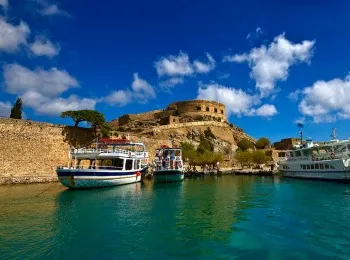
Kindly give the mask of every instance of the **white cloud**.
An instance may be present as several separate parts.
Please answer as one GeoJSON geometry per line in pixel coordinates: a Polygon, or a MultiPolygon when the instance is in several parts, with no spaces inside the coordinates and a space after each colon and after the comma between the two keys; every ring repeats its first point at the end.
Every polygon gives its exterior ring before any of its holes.
{"type": "Polygon", "coordinates": [[[131,90],[128,89],[124,90],[118,90],[113,92],[109,95],[100,99],[104,101],[111,105],[124,106],[134,101],[141,104],[147,103],[150,100],[156,98],[156,93],[153,87],[145,80],[139,77],[138,73],[134,73],[133,77],[133,81],[131,85],[131,90]]]}
{"type": "Polygon", "coordinates": [[[316,41],[311,41],[305,40],[301,43],[295,44],[286,39],[284,33],[274,38],[272,43],[268,46],[263,45],[258,48],[254,48],[248,53],[224,57],[223,61],[230,62],[242,62],[247,61],[251,70],[250,77],[256,81],[256,87],[260,92],[261,96],[268,96],[274,92],[277,81],[285,81],[288,77],[290,67],[295,64],[304,62],[308,63],[313,54],[313,47],[316,41]]]}
{"type": "Polygon", "coordinates": [[[302,99],[299,105],[299,110],[303,115],[313,117],[314,122],[318,123],[323,122],[330,122],[334,121],[338,118],[350,118],[350,77],[348,76],[343,80],[338,78],[328,81],[316,81],[311,87],[307,87],[303,89],[302,94],[303,94],[302,99]]]}
{"type": "Polygon", "coordinates": [[[46,96],[57,96],[64,92],[70,88],[79,87],[78,81],[73,77],[65,70],[60,70],[56,68],[51,68],[50,70],[46,70],[39,68],[31,70],[18,64],[8,64],[3,67],[4,73],[4,81],[6,89],[9,93],[16,94],[21,94],[27,91],[32,90],[42,94],[46,96]]]}
{"type": "Polygon", "coordinates": [[[159,85],[160,85],[160,87],[164,89],[168,89],[176,85],[181,84],[184,82],[184,79],[180,77],[173,77],[166,80],[162,81],[161,81],[159,85]]]}
{"type": "Polygon", "coordinates": [[[7,22],[4,17],[0,17],[0,51],[11,53],[18,51],[20,45],[26,45],[27,43],[27,39],[30,34],[30,29],[28,25],[24,22],[21,21],[18,26],[7,23],[7,22]]]}
{"type": "Polygon", "coordinates": [[[45,96],[33,90],[28,90],[30,91],[25,92],[22,96],[23,105],[32,108],[39,114],[52,116],[56,116],[65,111],[70,110],[94,109],[97,101],[95,99],[85,98],[80,98],[75,95],[72,95],[67,98],[59,97],[54,98],[45,96]]]}
{"type": "Polygon", "coordinates": [[[298,101],[302,93],[303,92],[299,89],[298,89],[293,92],[289,93],[289,95],[287,97],[292,101],[296,101],[294,102],[298,101]]]}
{"type": "Polygon", "coordinates": [[[209,72],[215,68],[216,62],[212,56],[208,53],[206,54],[208,61],[207,63],[202,62],[198,60],[195,60],[193,63],[194,71],[198,72],[196,73],[200,73],[204,74],[209,72]]]}
{"type": "Polygon", "coordinates": [[[6,10],[7,10],[8,6],[8,0],[0,0],[0,7],[1,5],[3,9],[6,10]]]}
{"type": "Polygon", "coordinates": [[[194,73],[193,68],[190,62],[189,57],[187,54],[180,51],[179,55],[178,56],[170,55],[167,57],[163,57],[157,61],[155,63],[156,70],[158,75],[161,76],[180,76],[191,75],[194,73]]]}
{"type": "Polygon", "coordinates": [[[50,41],[44,38],[37,38],[34,43],[33,42],[30,46],[30,50],[33,51],[31,52],[37,56],[42,56],[53,57],[59,54],[60,48],[59,46],[54,44],[50,41]]]}
{"type": "Polygon", "coordinates": [[[279,113],[278,112],[275,106],[270,104],[265,104],[256,109],[252,109],[249,113],[249,115],[255,116],[270,117],[275,115],[279,113]]]}
{"type": "Polygon", "coordinates": [[[40,11],[41,14],[45,16],[50,16],[59,15],[63,16],[70,17],[70,14],[64,10],[59,8],[57,5],[58,4],[48,4],[47,2],[43,1],[39,1],[42,5],[43,6],[41,10],[40,11]]]}
{"type": "Polygon", "coordinates": [[[145,103],[149,101],[147,100],[153,99],[157,96],[156,95],[155,91],[151,85],[146,81],[138,76],[138,73],[134,73],[133,78],[134,76],[134,80],[131,87],[133,92],[134,98],[140,103],[145,103]]]}
{"type": "Polygon", "coordinates": [[[225,79],[230,77],[230,73],[226,73],[224,74],[219,76],[218,78],[221,79],[225,79]]]}
{"type": "Polygon", "coordinates": [[[111,93],[111,94],[104,98],[102,99],[105,101],[109,104],[112,105],[124,106],[132,102],[132,92],[128,90],[119,90],[111,93]]]}
{"type": "Polygon", "coordinates": [[[0,101],[0,117],[9,117],[10,115],[12,106],[10,102],[7,101],[5,102],[0,101]]]}
{"type": "Polygon", "coordinates": [[[34,109],[37,113],[47,115],[58,115],[62,112],[68,110],[90,109],[94,109],[97,100],[88,98],[80,98],[75,95],[70,95],[67,99],[60,96],[69,89],[79,87],[78,81],[67,72],[56,68],[51,68],[50,70],[46,70],[39,68],[31,70],[18,64],[8,64],[3,67],[4,73],[4,84],[5,88],[8,93],[21,95],[24,106],[34,109]]]}
{"type": "Polygon", "coordinates": [[[240,89],[236,89],[220,85],[215,83],[205,85],[203,84],[199,86],[198,92],[197,99],[212,100],[217,101],[223,103],[226,107],[226,111],[228,115],[233,114],[240,116],[248,113],[250,109],[254,104],[256,102],[255,97],[250,95],[246,93],[240,89]]]}
{"type": "Polygon", "coordinates": [[[209,62],[202,62],[196,59],[192,64],[187,53],[180,51],[178,56],[170,55],[167,57],[163,57],[159,59],[159,60],[155,62],[155,66],[158,76],[161,77],[163,76],[176,77],[190,76],[200,72],[202,74],[207,73],[215,68],[216,63],[213,57],[208,53],[206,55],[209,62]]]}

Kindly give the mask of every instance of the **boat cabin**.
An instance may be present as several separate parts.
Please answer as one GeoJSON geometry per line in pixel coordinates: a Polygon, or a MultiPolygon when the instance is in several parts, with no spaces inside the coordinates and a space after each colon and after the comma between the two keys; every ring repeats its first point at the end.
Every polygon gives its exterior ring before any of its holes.
{"type": "Polygon", "coordinates": [[[170,148],[166,146],[164,146],[156,150],[155,158],[154,162],[156,170],[174,170],[181,169],[183,168],[182,155],[181,148],[170,148]]]}

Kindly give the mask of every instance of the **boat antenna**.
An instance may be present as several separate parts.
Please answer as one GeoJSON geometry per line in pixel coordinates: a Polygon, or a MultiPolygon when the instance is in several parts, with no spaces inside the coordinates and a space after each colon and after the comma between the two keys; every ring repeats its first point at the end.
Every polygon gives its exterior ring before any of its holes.
{"type": "Polygon", "coordinates": [[[332,132],[330,136],[331,138],[331,140],[336,140],[336,128],[333,127],[332,130],[332,132]]]}
{"type": "Polygon", "coordinates": [[[300,123],[297,124],[297,125],[299,129],[300,139],[300,145],[302,145],[303,137],[303,133],[302,129],[304,126],[304,124],[300,123]]]}

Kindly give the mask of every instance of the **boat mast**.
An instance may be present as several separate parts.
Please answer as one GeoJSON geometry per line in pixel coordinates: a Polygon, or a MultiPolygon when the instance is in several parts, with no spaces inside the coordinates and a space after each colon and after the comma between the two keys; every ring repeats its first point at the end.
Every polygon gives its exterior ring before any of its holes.
{"type": "Polygon", "coordinates": [[[332,130],[332,132],[330,136],[331,138],[331,140],[336,140],[336,128],[333,127],[332,130]]]}

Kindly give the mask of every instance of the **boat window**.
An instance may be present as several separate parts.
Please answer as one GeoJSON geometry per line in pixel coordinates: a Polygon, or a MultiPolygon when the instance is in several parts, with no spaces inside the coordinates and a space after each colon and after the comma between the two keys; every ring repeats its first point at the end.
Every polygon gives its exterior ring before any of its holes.
{"type": "Polygon", "coordinates": [[[125,170],[132,170],[133,162],[133,160],[131,159],[126,159],[125,168],[125,170]]]}
{"type": "Polygon", "coordinates": [[[294,152],[290,152],[290,157],[294,157],[294,152]]]}
{"type": "Polygon", "coordinates": [[[306,149],[301,152],[303,152],[303,156],[308,157],[311,155],[311,150],[310,149],[306,149]]]}
{"type": "Polygon", "coordinates": [[[320,164],[320,169],[324,169],[324,164],[320,164]]]}
{"type": "Polygon", "coordinates": [[[303,167],[303,165],[300,165],[301,170],[303,167]]]}
{"type": "Polygon", "coordinates": [[[306,169],[306,165],[302,165],[302,168],[305,169],[306,169]]]}
{"type": "Polygon", "coordinates": [[[336,168],[332,165],[330,165],[331,170],[332,169],[334,169],[336,168]]]}
{"type": "Polygon", "coordinates": [[[307,165],[307,169],[310,169],[310,165],[307,165]]]}
{"type": "Polygon", "coordinates": [[[301,156],[301,152],[302,151],[299,150],[295,151],[295,155],[296,157],[300,157],[301,156]]]}
{"type": "Polygon", "coordinates": [[[115,158],[117,159],[113,159],[113,166],[119,169],[123,169],[123,166],[124,160],[120,158],[115,158]]]}
{"type": "Polygon", "coordinates": [[[137,160],[134,160],[134,169],[138,169],[137,162],[137,160]]]}
{"type": "Polygon", "coordinates": [[[311,169],[314,169],[314,165],[311,165],[311,169]]]}
{"type": "Polygon", "coordinates": [[[327,164],[325,164],[325,169],[329,169],[329,165],[327,164]]]}
{"type": "Polygon", "coordinates": [[[319,164],[315,164],[315,169],[319,169],[319,164]]]}

